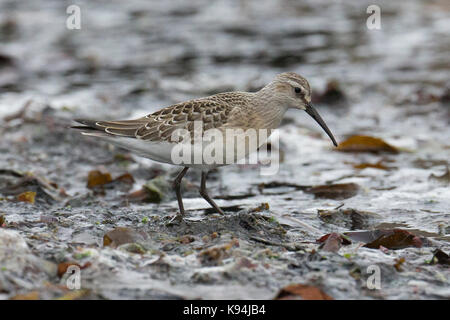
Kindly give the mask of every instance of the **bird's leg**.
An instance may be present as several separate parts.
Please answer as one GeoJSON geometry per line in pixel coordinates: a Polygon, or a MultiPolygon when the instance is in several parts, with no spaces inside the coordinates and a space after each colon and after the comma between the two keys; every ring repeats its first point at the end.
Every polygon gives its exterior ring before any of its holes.
{"type": "Polygon", "coordinates": [[[213,208],[217,210],[218,213],[223,214],[224,214],[223,210],[211,199],[207,192],[206,187],[206,182],[207,172],[202,172],[201,180],[200,193],[200,194],[213,208]]]}
{"type": "Polygon", "coordinates": [[[187,167],[185,167],[177,176],[174,181],[173,185],[175,190],[178,202],[180,213],[182,215],[186,214],[185,213],[184,207],[181,194],[181,181],[184,176],[189,168],[187,167]]]}

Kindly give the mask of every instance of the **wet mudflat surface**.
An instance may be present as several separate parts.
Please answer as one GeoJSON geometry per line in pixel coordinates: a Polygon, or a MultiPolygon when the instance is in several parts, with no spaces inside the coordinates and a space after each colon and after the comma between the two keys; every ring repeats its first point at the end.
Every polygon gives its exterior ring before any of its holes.
{"type": "Polygon", "coordinates": [[[132,299],[272,299],[287,285],[282,297],[325,297],[317,290],[334,299],[450,299],[449,273],[450,156],[449,1],[381,1],[382,29],[369,31],[366,27],[368,1],[324,1],[215,1],[176,1],[166,2],[81,1],[82,30],[66,30],[66,8],[60,1],[4,2],[0,3],[0,298],[132,299]],[[233,165],[213,171],[209,176],[210,193],[227,213],[224,217],[214,213],[198,194],[199,172],[189,171],[184,180],[183,191],[187,215],[183,221],[171,221],[178,207],[170,185],[180,168],[160,165],[67,129],[79,117],[116,119],[141,116],[176,102],[229,90],[257,90],[282,71],[299,72],[312,83],[315,104],[342,146],[336,150],[318,126],[301,111],[289,111],[279,133],[281,162],[277,175],[261,176],[259,165],[233,165]],[[81,289],[73,291],[66,288],[68,265],[77,265],[81,270],[81,289]],[[371,288],[374,270],[380,271],[380,290],[371,288]]]}

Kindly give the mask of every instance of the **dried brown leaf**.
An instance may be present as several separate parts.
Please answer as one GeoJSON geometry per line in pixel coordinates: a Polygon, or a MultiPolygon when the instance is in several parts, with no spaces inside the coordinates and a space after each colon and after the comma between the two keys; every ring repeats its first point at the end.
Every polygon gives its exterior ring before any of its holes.
{"type": "Polygon", "coordinates": [[[355,135],[340,143],[336,150],[344,152],[365,152],[378,153],[383,152],[396,154],[399,152],[398,149],[379,138],[369,136],[365,136],[355,135]]]}
{"type": "Polygon", "coordinates": [[[328,239],[330,236],[334,235],[338,235],[340,237],[342,245],[347,245],[351,244],[351,241],[345,236],[335,233],[331,233],[323,236],[316,240],[317,243],[325,243],[328,239]]]}
{"type": "Polygon", "coordinates": [[[36,192],[31,191],[27,191],[18,195],[17,198],[18,201],[27,202],[33,204],[35,203],[36,192]]]}
{"type": "Polygon", "coordinates": [[[93,170],[89,172],[88,176],[88,180],[87,187],[91,189],[97,186],[101,186],[106,184],[112,181],[112,178],[110,173],[106,172],[102,172],[98,170],[93,170]]]}
{"type": "Polygon", "coordinates": [[[133,177],[130,173],[126,173],[114,179],[114,181],[118,181],[129,184],[133,184],[135,181],[133,177]]]}
{"type": "Polygon", "coordinates": [[[343,234],[348,237],[352,240],[366,243],[364,247],[375,249],[379,249],[381,247],[389,249],[400,249],[410,247],[422,247],[424,240],[408,231],[399,229],[382,229],[384,230],[361,231],[351,232],[347,232],[343,234]]]}
{"type": "Polygon", "coordinates": [[[307,285],[301,284],[293,284],[282,288],[275,298],[277,300],[297,300],[301,299],[306,300],[333,300],[333,298],[328,295],[318,288],[314,286],[307,285]]]}
{"type": "Polygon", "coordinates": [[[383,170],[390,170],[391,168],[384,166],[380,160],[379,162],[378,162],[374,164],[370,163],[365,163],[355,164],[352,166],[356,169],[360,169],[360,170],[368,168],[371,168],[383,170]]]}
{"type": "Polygon", "coordinates": [[[390,249],[400,249],[408,247],[422,247],[422,242],[419,237],[416,236],[405,230],[393,229],[391,234],[383,235],[377,239],[363,246],[370,248],[377,249],[381,246],[390,249]]]}
{"type": "Polygon", "coordinates": [[[332,252],[338,252],[341,247],[343,240],[340,234],[336,233],[331,233],[327,238],[323,244],[321,248],[322,250],[332,252]]]}

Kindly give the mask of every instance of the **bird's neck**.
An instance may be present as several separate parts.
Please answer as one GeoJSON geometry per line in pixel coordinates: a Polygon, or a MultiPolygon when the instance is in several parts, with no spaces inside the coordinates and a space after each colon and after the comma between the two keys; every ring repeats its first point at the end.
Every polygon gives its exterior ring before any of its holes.
{"type": "Polygon", "coordinates": [[[278,127],[282,120],[284,115],[288,108],[285,105],[281,99],[277,98],[277,96],[273,94],[273,88],[267,86],[255,93],[255,97],[254,112],[259,115],[261,122],[260,128],[274,129],[278,127]]]}

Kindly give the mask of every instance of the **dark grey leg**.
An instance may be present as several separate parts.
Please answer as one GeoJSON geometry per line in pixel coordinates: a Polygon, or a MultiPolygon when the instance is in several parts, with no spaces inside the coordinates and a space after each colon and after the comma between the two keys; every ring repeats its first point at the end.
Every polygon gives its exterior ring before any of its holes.
{"type": "Polygon", "coordinates": [[[206,182],[207,172],[202,172],[201,181],[200,191],[200,195],[214,208],[216,209],[218,213],[223,214],[225,214],[224,213],[220,207],[211,199],[207,192],[206,187],[206,182]]]}
{"type": "Polygon", "coordinates": [[[185,213],[184,207],[181,194],[181,181],[184,176],[189,168],[187,167],[185,167],[177,176],[174,181],[173,185],[175,190],[181,215],[184,215],[185,213]]]}

